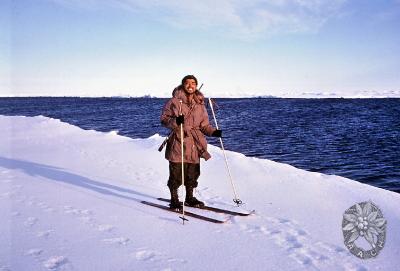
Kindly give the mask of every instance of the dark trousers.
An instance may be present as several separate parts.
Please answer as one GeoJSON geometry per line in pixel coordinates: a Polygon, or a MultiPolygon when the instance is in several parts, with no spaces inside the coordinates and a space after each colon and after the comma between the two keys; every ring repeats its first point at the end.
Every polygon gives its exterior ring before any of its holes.
{"type": "MultiPolygon", "coordinates": [[[[194,188],[197,187],[198,183],[197,181],[200,175],[200,164],[186,163],[184,163],[184,176],[185,186],[194,188]]],[[[172,189],[176,189],[180,187],[182,184],[182,163],[179,163],[169,162],[169,172],[168,187],[172,189]]]]}

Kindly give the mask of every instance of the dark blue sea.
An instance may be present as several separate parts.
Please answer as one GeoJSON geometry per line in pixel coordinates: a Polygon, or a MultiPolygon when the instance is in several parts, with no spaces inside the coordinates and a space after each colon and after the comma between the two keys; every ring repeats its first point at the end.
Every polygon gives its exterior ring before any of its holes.
{"type": "MultiPolygon", "coordinates": [[[[252,98],[250,99],[216,99],[218,107],[216,111],[217,119],[222,130],[225,148],[250,156],[269,159],[289,164],[305,170],[343,176],[361,182],[400,193],[400,99],[291,99],[269,98],[252,98]]],[[[85,129],[104,131],[118,130],[119,134],[133,138],[146,138],[155,134],[168,135],[168,130],[162,127],[159,121],[161,110],[167,99],[145,98],[0,98],[0,115],[45,116],[58,119],[85,129]]],[[[218,141],[210,139],[210,143],[219,146],[218,141]]],[[[212,116],[210,111],[210,121],[212,121],[212,116]]]]}

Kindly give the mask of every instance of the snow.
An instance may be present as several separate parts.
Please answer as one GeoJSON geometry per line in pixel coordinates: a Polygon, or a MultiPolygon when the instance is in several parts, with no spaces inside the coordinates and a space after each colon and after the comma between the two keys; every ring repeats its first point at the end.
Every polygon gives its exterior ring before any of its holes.
{"type": "Polygon", "coordinates": [[[250,158],[238,153],[227,151],[228,160],[239,196],[246,204],[239,208],[233,206],[233,197],[220,148],[210,146],[212,159],[202,163],[202,173],[196,194],[209,205],[245,211],[255,209],[256,213],[248,217],[234,217],[197,210],[194,211],[220,219],[228,219],[227,223],[221,225],[190,218],[183,226],[177,214],[141,204],[141,200],[157,202],[157,197],[169,197],[166,183],[168,176],[168,163],[157,150],[164,138],[156,135],[146,139],[133,139],[121,136],[114,132],[106,133],[83,129],[57,120],[40,116],[36,117],[0,116],[0,215],[2,219],[0,226],[0,270],[360,270],[397,270],[400,263],[400,195],[340,177],[304,171],[291,166],[263,159],[250,158]],[[343,213],[353,204],[370,200],[380,207],[387,222],[386,245],[375,259],[361,260],[349,253],[343,242],[342,227],[343,213]]]}

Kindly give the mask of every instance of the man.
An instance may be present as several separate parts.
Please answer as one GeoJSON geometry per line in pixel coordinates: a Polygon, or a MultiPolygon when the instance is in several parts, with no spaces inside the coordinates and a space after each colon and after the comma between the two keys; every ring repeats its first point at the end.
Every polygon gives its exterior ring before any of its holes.
{"type": "Polygon", "coordinates": [[[177,209],[183,207],[179,202],[178,193],[178,189],[182,183],[182,166],[181,143],[180,125],[183,125],[184,136],[183,140],[184,156],[184,182],[186,190],[186,194],[185,201],[186,205],[194,207],[204,207],[203,202],[194,197],[193,191],[198,185],[197,181],[200,175],[200,158],[207,160],[211,157],[207,150],[207,142],[205,136],[221,137],[222,131],[214,128],[210,125],[207,110],[205,106],[204,97],[202,93],[197,88],[198,82],[195,76],[191,75],[187,75],[182,80],[182,84],[173,91],[173,96],[166,104],[163,109],[161,117],[161,124],[166,127],[173,130],[167,142],[165,157],[169,162],[169,176],[168,185],[171,195],[170,209],[177,209]]]}

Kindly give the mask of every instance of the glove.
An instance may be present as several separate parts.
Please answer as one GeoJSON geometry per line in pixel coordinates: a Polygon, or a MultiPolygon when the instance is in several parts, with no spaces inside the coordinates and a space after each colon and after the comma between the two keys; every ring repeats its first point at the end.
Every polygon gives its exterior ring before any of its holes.
{"type": "Polygon", "coordinates": [[[214,137],[222,137],[222,130],[217,129],[217,130],[214,131],[211,136],[214,137]]]}
{"type": "Polygon", "coordinates": [[[182,124],[184,124],[184,117],[185,116],[181,115],[177,117],[176,118],[176,122],[178,126],[182,124]]]}

